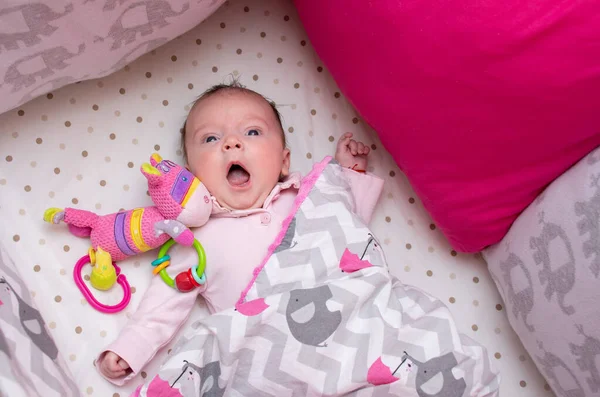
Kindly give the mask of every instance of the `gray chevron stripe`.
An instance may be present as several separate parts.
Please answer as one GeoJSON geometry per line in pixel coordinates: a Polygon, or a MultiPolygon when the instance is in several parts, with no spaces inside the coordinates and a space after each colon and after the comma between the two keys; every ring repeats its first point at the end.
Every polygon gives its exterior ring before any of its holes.
{"type": "Polygon", "coordinates": [[[297,359],[297,361],[307,366],[314,368],[314,370],[325,374],[325,379],[323,387],[323,395],[338,395],[337,385],[339,381],[342,363],[318,352],[321,348],[302,344],[297,359]]]}
{"type": "Polygon", "coordinates": [[[250,371],[254,357],[255,351],[248,348],[241,348],[236,355],[236,372],[231,383],[231,388],[239,393],[243,396],[270,397],[277,397],[276,395],[262,391],[251,385],[248,381],[250,378],[250,371]]]}
{"type": "Polygon", "coordinates": [[[269,354],[268,361],[263,376],[267,379],[275,383],[287,388],[292,392],[291,396],[296,397],[307,396],[308,384],[301,380],[282,370],[284,350],[288,336],[279,330],[271,326],[266,325],[262,328],[261,336],[271,341],[273,345],[269,354]]]}

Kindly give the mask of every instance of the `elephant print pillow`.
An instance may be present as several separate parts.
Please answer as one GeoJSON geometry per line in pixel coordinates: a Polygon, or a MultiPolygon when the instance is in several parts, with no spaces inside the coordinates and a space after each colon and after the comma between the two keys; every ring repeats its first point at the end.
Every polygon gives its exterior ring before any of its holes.
{"type": "Polygon", "coordinates": [[[191,29],[212,14],[225,0],[202,1],[194,0],[98,0],[86,1],[44,0],[38,1],[16,0],[0,3],[0,114],[10,110],[34,98],[74,82],[103,77],[122,68],[139,57],[191,29]],[[94,15],[96,19],[90,19],[88,15],[94,15]]]}

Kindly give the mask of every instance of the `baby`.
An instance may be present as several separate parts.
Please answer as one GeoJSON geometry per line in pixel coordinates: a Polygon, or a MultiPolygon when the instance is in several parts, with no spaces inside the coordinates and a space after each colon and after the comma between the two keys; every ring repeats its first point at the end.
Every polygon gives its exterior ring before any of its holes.
{"type": "MultiPolygon", "coordinates": [[[[193,233],[202,244],[207,254],[207,284],[188,293],[182,293],[168,286],[158,277],[154,277],[137,310],[114,342],[99,355],[96,366],[102,375],[116,385],[121,385],[141,371],[157,352],[171,340],[190,314],[199,293],[203,295],[211,314],[234,306],[241,293],[252,279],[252,271],[263,260],[292,208],[301,183],[300,174],[290,172],[290,155],[279,114],[274,104],[259,94],[234,82],[229,85],[217,85],[202,94],[191,109],[183,129],[182,146],[189,169],[202,181],[213,196],[213,217],[207,224],[193,233]]],[[[351,133],[345,133],[338,142],[335,159],[343,168],[355,199],[357,214],[368,224],[382,188],[383,180],[366,173],[369,147],[353,139],[351,133]]],[[[175,274],[186,269],[196,261],[194,250],[181,249],[173,257],[169,272],[175,274]]]]}

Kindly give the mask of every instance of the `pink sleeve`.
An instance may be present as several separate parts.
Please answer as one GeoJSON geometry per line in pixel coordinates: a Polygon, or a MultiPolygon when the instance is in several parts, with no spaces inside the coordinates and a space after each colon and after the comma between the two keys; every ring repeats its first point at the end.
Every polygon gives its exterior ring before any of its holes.
{"type": "Polygon", "coordinates": [[[97,369],[108,351],[114,352],[128,363],[133,371],[126,376],[119,379],[106,379],[115,385],[121,386],[139,373],[151,359],[155,356],[156,352],[170,341],[188,317],[202,288],[198,288],[186,293],[179,292],[165,284],[160,277],[155,276],[132,317],[121,331],[117,339],[104,350],[99,356],[96,363],[97,369]]]}
{"type": "Polygon", "coordinates": [[[351,191],[354,198],[356,207],[355,209],[356,213],[367,225],[370,223],[373,212],[383,189],[384,180],[370,173],[360,173],[344,167],[343,171],[345,177],[350,185],[351,191]]]}

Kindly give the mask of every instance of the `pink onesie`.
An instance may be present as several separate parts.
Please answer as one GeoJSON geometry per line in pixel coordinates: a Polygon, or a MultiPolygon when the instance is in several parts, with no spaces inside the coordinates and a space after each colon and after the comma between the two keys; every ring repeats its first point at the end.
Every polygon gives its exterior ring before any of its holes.
{"type": "MultiPolygon", "coordinates": [[[[261,208],[241,211],[227,210],[217,205],[216,213],[206,225],[193,231],[196,237],[202,244],[207,254],[207,265],[206,269],[207,283],[205,288],[200,288],[188,293],[181,293],[167,286],[158,276],[154,277],[137,310],[115,340],[99,355],[96,365],[97,369],[107,351],[113,351],[129,363],[133,373],[118,379],[107,379],[119,387],[135,376],[154,356],[158,350],[170,341],[187,319],[195,303],[198,292],[204,296],[211,314],[232,307],[240,297],[241,293],[252,279],[252,272],[268,253],[268,248],[280,231],[283,222],[292,209],[301,181],[300,174],[294,173],[283,182],[277,184],[261,208]]],[[[383,180],[370,174],[362,174],[345,168],[344,173],[348,181],[355,199],[355,212],[368,224],[383,187],[383,180]]],[[[174,274],[187,269],[197,260],[195,251],[188,248],[175,247],[169,252],[172,258],[169,273],[174,274]]]]}

